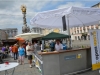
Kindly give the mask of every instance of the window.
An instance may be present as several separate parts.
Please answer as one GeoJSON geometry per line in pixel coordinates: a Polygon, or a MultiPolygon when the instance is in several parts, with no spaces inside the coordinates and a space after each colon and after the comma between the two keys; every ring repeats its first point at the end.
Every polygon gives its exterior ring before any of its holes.
{"type": "Polygon", "coordinates": [[[91,29],[94,29],[94,27],[95,26],[91,25],[91,29]]]}
{"type": "Polygon", "coordinates": [[[39,28],[37,28],[37,33],[41,33],[39,31],[39,28]]]}
{"type": "Polygon", "coordinates": [[[82,30],[80,30],[80,33],[82,33],[82,30]]]}
{"type": "Polygon", "coordinates": [[[75,40],[77,40],[77,36],[75,36],[75,40]]]}
{"type": "Polygon", "coordinates": [[[75,33],[76,35],[76,30],[75,33]]]}
{"type": "Polygon", "coordinates": [[[80,40],[80,37],[78,35],[78,40],[80,40]]]}
{"type": "Polygon", "coordinates": [[[77,30],[77,33],[79,33],[79,30],[77,30]]]}
{"type": "Polygon", "coordinates": [[[88,40],[90,40],[90,35],[88,35],[88,40]]]}
{"type": "Polygon", "coordinates": [[[40,32],[42,35],[42,29],[40,27],[40,32]]]}
{"type": "Polygon", "coordinates": [[[36,29],[34,27],[34,33],[36,33],[36,29]]]}

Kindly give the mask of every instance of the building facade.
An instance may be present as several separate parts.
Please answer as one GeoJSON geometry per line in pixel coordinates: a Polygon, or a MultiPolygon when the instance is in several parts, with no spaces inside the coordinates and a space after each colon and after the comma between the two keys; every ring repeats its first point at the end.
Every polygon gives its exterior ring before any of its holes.
{"type": "MultiPolygon", "coordinates": [[[[97,25],[91,25],[83,27],[76,27],[70,28],[70,32],[71,34],[72,40],[89,40],[90,38],[89,33],[89,29],[100,29],[100,25],[99,24],[97,25]],[[85,35],[85,39],[84,37],[85,35]]],[[[96,8],[100,8],[100,2],[92,6],[93,9],[93,7],[96,8]]]]}
{"type": "Polygon", "coordinates": [[[100,29],[100,26],[98,25],[93,25],[89,26],[81,27],[76,27],[70,28],[70,30],[71,36],[74,38],[71,40],[90,40],[89,30],[92,29],[100,29]],[[85,35],[85,39],[84,37],[85,35]]]}
{"type": "Polygon", "coordinates": [[[7,34],[4,30],[0,29],[0,40],[6,40],[7,38],[7,34]]]}
{"type": "Polygon", "coordinates": [[[31,28],[31,33],[34,32],[32,33],[37,33],[41,34],[46,35],[52,32],[62,33],[67,34],[67,32],[62,30],[63,29],[50,29],[44,28],[35,27],[31,28]]]}
{"type": "Polygon", "coordinates": [[[7,34],[8,38],[11,38],[17,35],[18,33],[18,29],[16,28],[8,28],[4,29],[1,30],[4,30],[7,34]]]}
{"type": "Polygon", "coordinates": [[[31,29],[31,34],[32,32],[35,33],[43,34],[43,31],[44,29],[38,27],[34,27],[31,29]]]}

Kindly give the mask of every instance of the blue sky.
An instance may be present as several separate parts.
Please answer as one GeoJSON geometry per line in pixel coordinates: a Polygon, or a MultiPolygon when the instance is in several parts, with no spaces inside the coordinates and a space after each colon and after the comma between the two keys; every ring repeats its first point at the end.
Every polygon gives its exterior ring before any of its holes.
{"type": "Polygon", "coordinates": [[[0,27],[1,29],[6,28],[18,28],[18,32],[19,34],[23,31],[21,31],[23,24],[23,16],[20,9],[20,6],[24,4],[25,6],[26,4],[27,10],[27,17],[26,15],[27,19],[27,25],[30,26],[31,29],[32,27],[30,24],[30,19],[33,17],[39,12],[50,10],[61,8],[70,7],[70,6],[85,7],[90,7],[94,5],[95,4],[99,3],[100,1],[100,0],[33,0],[35,1],[31,0],[0,0],[0,27]]]}

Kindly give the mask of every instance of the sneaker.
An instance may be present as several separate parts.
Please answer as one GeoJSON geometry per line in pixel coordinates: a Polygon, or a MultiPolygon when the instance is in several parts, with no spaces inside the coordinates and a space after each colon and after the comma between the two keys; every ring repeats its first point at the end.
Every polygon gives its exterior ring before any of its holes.
{"type": "Polygon", "coordinates": [[[30,65],[30,68],[32,68],[32,65],[30,65]]]}

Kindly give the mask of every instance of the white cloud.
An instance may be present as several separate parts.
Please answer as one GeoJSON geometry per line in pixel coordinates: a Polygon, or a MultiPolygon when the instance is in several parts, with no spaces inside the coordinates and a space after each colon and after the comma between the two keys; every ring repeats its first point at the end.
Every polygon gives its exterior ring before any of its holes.
{"type": "MultiPolygon", "coordinates": [[[[51,4],[53,5],[49,5],[47,6],[57,5],[56,3],[60,4],[59,3],[60,1],[64,1],[64,0],[0,0],[0,28],[5,28],[9,27],[7,28],[12,27],[13,28],[17,27],[20,32],[18,33],[21,33],[21,29],[23,25],[23,17],[22,12],[20,7],[22,6],[20,5],[24,5],[22,4],[26,5],[27,9],[27,17],[26,15],[27,21],[31,19],[37,12],[38,11],[44,8],[45,5],[50,3],[51,4]]],[[[67,1],[68,2],[64,5],[62,5],[58,6],[58,8],[62,8],[72,6],[77,6],[81,7],[85,5],[80,2],[69,2],[67,1]]],[[[30,23],[27,23],[28,26],[30,23]]],[[[55,8],[57,6],[54,7],[55,8]]],[[[66,2],[66,0],[65,1],[66,2]]]]}
{"type": "Polygon", "coordinates": [[[84,7],[84,4],[80,2],[67,2],[66,4],[58,6],[58,8],[64,8],[72,6],[80,7],[84,7]]]}
{"type": "MultiPolygon", "coordinates": [[[[0,28],[7,28],[12,27],[13,28],[17,27],[19,29],[21,29],[21,28],[23,25],[23,17],[22,12],[20,7],[22,6],[20,5],[24,5],[22,4],[26,5],[27,9],[27,14],[26,18],[29,19],[31,19],[37,12],[34,10],[40,10],[43,6],[49,2],[48,0],[44,0],[42,1],[38,0],[34,1],[30,0],[32,1],[27,0],[19,1],[6,0],[4,1],[0,1],[0,4],[2,4],[0,7],[0,28]],[[8,6],[7,3],[5,4],[6,1],[8,1],[8,6]]],[[[20,31],[22,30],[18,30],[20,31]]],[[[18,32],[20,33],[22,32],[18,32]]]]}

